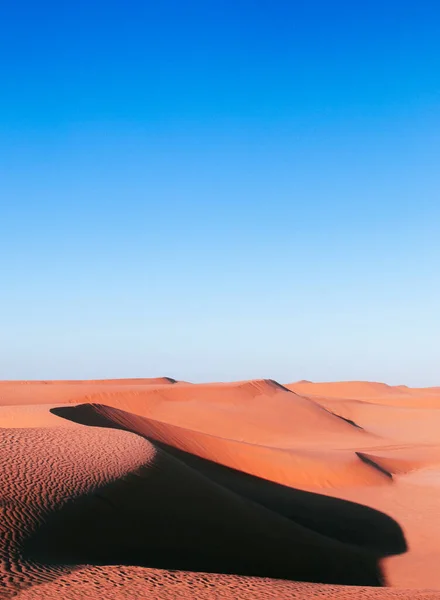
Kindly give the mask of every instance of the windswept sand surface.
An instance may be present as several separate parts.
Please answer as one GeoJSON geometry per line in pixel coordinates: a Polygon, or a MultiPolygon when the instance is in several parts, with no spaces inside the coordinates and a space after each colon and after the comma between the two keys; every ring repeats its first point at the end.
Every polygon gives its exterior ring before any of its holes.
{"type": "Polygon", "coordinates": [[[78,381],[0,382],[0,597],[29,599],[132,598],[240,598],[440,599],[440,388],[413,389],[370,382],[314,383],[304,381],[285,385],[269,380],[211,384],[192,384],[166,378],[78,381]]]}

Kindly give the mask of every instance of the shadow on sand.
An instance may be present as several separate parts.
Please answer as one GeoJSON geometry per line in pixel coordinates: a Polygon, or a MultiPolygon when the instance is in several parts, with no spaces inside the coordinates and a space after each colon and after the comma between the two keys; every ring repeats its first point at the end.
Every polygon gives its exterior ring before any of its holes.
{"type": "MultiPolygon", "coordinates": [[[[325,583],[371,586],[385,585],[379,562],[382,557],[406,552],[406,543],[400,526],[386,514],[356,503],[284,486],[220,465],[147,438],[157,450],[153,462],[118,480],[104,485],[89,494],[65,503],[28,541],[24,551],[28,559],[48,564],[73,566],[80,564],[120,564],[182,570],[257,576],[325,583]]],[[[52,408],[51,412],[60,417],[88,426],[125,429],[97,412],[95,405],[52,408]]]]}

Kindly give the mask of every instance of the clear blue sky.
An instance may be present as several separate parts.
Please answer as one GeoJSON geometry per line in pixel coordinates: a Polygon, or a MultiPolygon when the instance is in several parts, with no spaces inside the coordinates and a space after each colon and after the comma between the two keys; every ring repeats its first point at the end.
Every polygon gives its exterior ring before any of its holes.
{"type": "Polygon", "coordinates": [[[285,382],[303,378],[315,380],[366,379],[413,385],[440,385],[440,4],[435,1],[246,0],[28,1],[2,2],[0,15],[0,378],[71,378],[166,375],[198,381],[269,377],[285,382]]]}

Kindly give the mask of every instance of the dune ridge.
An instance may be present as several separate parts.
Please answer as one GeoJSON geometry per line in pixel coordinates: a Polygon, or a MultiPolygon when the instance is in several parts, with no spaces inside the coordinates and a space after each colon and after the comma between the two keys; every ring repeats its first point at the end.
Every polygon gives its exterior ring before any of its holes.
{"type": "Polygon", "coordinates": [[[378,485],[388,483],[389,473],[385,478],[383,470],[372,467],[358,458],[355,452],[329,451],[324,452],[299,447],[295,450],[250,443],[227,438],[223,438],[180,427],[149,418],[143,417],[104,405],[86,404],[72,407],[63,407],[51,409],[53,413],[79,423],[98,426],[115,427],[136,433],[150,439],[232,468],[238,469],[246,473],[260,476],[274,482],[293,486],[301,483],[302,487],[310,489],[348,484],[346,482],[378,485]]]}
{"type": "Polygon", "coordinates": [[[195,384],[163,377],[116,380],[0,382],[0,598],[91,598],[99,595],[108,598],[310,598],[440,598],[440,580],[437,567],[440,520],[436,506],[440,492],[440,388],[414,389],[371,382],[313,383],[305,381],[284,385],[270,379],[227,383],[195,384]]]}

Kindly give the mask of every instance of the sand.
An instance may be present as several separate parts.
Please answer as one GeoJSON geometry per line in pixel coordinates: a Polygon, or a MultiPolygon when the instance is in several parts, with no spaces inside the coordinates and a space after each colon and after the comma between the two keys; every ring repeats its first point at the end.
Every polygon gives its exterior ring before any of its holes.
{"type": "Polygon", "coordinates": [[[338,598],[440,598],[440,510],[440,388],[412,388],[365,382],[313,383],[304,381],[285,385],[269,380],[205,384],[186,383],[167,378],[79,381],[0,382],[0,598],[8,598],[338,598]]]}

